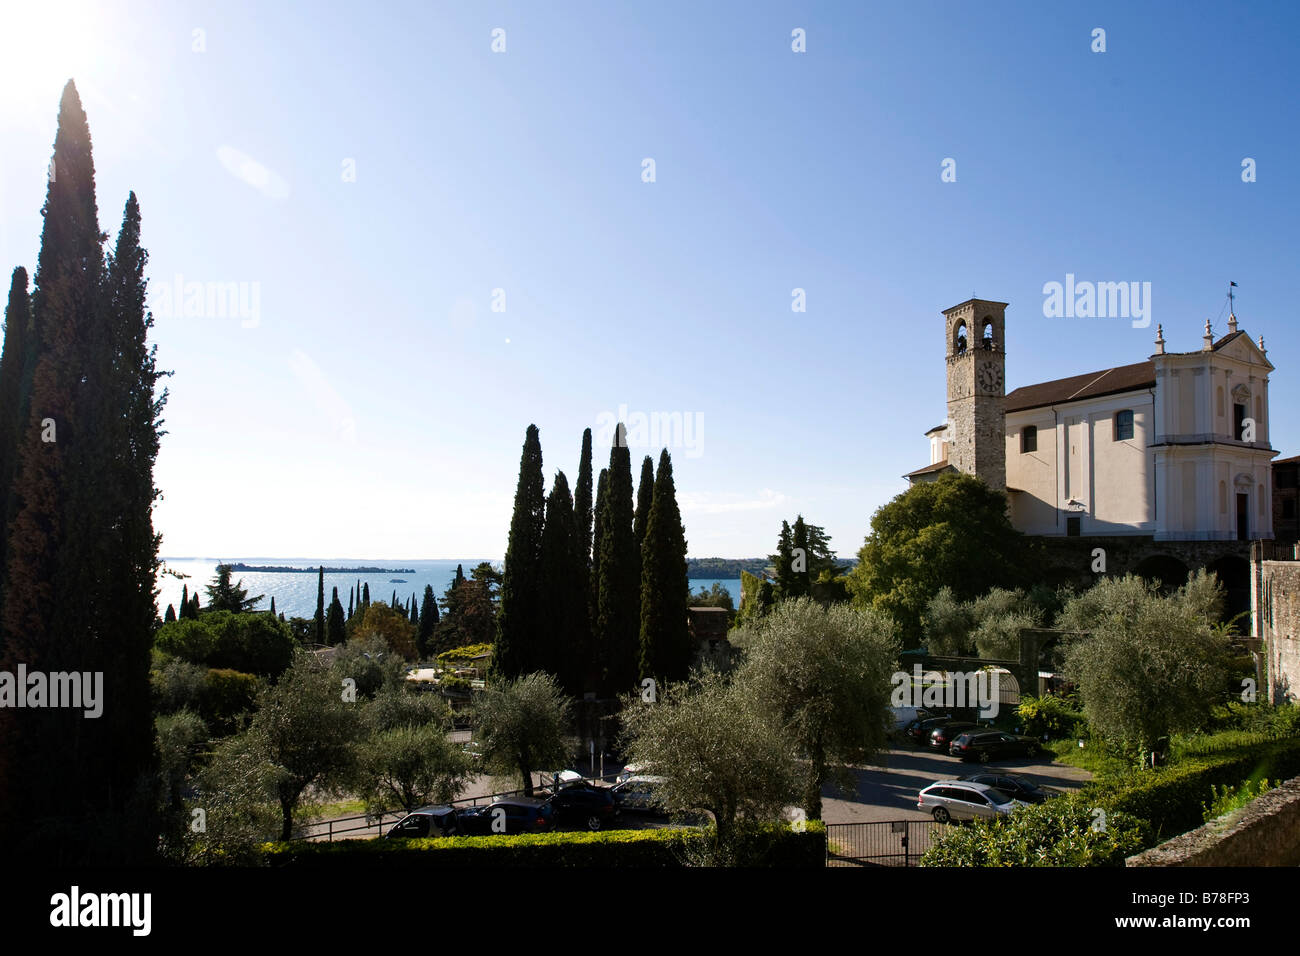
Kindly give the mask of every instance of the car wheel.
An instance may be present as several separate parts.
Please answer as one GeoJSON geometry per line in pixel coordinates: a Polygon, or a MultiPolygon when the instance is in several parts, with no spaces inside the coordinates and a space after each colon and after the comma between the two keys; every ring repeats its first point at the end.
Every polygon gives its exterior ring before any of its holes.
{"type": "Polygon", "coordinates": [[[593,813],[587,817],[586,823],[587,827],[590,831],[599,831],[602,826],[601,818],[593,813]]]}
{"type": "Polygon", "coordinates": [[[941,824],[947,824],[951,819],[949,811],[945,808],[941,806],[934,808],[932,815],[935,821],[941,824]]]}
{"type": "Polygon", "coordinates": [[[1032,758],[1039,756],[1040,751],[1039,747],[1035,744],[1030,744],[1027,748],[1027,755],[1032,758]]]}
{"type": "Polygon", "coordinates": [[[977,760],[981,763],[987,763],[990,755],[988,750],[979,750],[977,753],[977,760]]]}

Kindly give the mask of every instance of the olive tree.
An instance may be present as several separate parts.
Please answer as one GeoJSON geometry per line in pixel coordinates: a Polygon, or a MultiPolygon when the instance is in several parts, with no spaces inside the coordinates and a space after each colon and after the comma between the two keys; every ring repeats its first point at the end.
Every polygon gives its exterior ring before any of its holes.
{"type": "Polygon", "coordinates": [[[678,813],[706,810],[715,816],[718,846],[730,846],[740,821],[774,821],[799,792],[795,745],[774,718],[772,708],[759,706],[753,695],[714,672],[691,680],[658,688],[653,702],[647,703],[639,695],[629,698],[621,712],[625,748],[631,762],[644,765],[653,773],[667,778],[658,794],[667,811],[678,813]]]}
{"type": "Polygon", "coordinates": [[[746,656],[735,678],[737,692],[746,696],[752,706],[768,712],[783,736],[794,744],[803,758],[802,781],[804,805],[810,819],[820,819],[822,788],[833,779],[848,787],[853,779],[844,765],[864,762],[886,746],[891,679],[901,647],[893,620],[880,611],[840,604],[823,606],[808,597],[779,603],[771,614],[739,630],[733,637],[746,656]]]}
{"type": "Polygon", "coordinates": [[[450,741],[444,729],[433,723],[420,725],[401,725],[377,732],[358,747],[357,792],[365,801],[369,813],[385,810],[397,805],[408,811],[429,803],[447,803],[456,797],[473,776],[470,758],[460,747],[450,741]]]}
{"type": "Polygon", "coordinates": [[[500,773],[518,773],[528,796],[533,792],[532,775],[535,770],[559,765],[566,761],[572,749],[566,730],[570,718],[571,704],[552,676],[540,671],[488,686],[473,707],[474,735],[481,747],[485,767],[500,773]]]}
{"type": "Polygon", "coordinates": [[[1087,632],[1071,640],[1065,650],[1064,675],[1079,686],[1084,712],[1092,726],[1108,737],[1152,753],[1160,738],[1174,732],[1194,730],[1206,720],[1226,681],[1227,636],[1212,624],[1223,594],[1201,575],[1167,597],[1160,597],[1154,586],[1133,575],[1103,579],[1087,592],[1069,602],[1058,617],[1058,627],[1087,632]]]}

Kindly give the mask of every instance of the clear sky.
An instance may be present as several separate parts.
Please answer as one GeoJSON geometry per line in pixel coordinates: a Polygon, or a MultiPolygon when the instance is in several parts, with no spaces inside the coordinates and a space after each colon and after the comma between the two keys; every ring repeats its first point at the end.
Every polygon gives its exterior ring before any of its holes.
{"type": "Polygon", "coordinates": [[[539,425],[548,484],[558,468],[575,483],[581,432],[619,413],[681,413],[693,427],[670,447],[691,555],[752,556],[773,551],[781,520],[802,512],[847,555],[860,546],[873,510],[906,487],[899,475],[929,462],[925,430],[945,419],[942,310],[972,296],[1008,301],[1008,388],[1145,359],[1160,322],[1171,351],[1199,349],[1205,319],[1226,333],[1225,287],[1236,280],[1241,326],[1269,347],[1274,447],[1300,454],[1300,335],[1293,315],[1298,245],[1296,3],[475,3],[69,3],[23,0],[5,6],[0,44],[0,267],[34,266],[61,84],[74,76],[93,132],[101,227],[115,235],[128,189],[140,199],[161,367],[174,370],[156,479],[165,496],[155,513],[165,555],[301,555],[403,558],[503,555],[524,429],[539,425]],[[1043,284],[1078,280],[1151,282],[1151,327],[1135,329],[1127,318],[1045,318],[1043,284]],[[233,315],[159,299],[179,278],[206,291],[233,282],[247,308],[233,315]],[[793,29],[806,30],[806,53],[791,51],[793,29]],[[807,312],[791,311],[793,289],[805,289],[807,312]],[[1255,159],[1257,182],[1242,182],[1244,158],[1255,159]],[[1105,29],[1106,52],[1092,52],[1094,28],[1105,29]],[[957,181],[940,181],[950,157],[957,181]]]}

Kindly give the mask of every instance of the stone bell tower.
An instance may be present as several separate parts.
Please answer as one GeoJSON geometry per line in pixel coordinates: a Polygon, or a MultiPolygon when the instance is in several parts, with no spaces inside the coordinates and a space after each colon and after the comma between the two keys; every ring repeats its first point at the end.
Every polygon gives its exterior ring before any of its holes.
{"type": "Polygon", "coordinates": [[[1006,475],[1005,406],[1005,309],[1008,303],[971,299],[944,311],[947,374],[948,462],[958,470],[980,478],[994,490],[1005,490],[1006,475]]]}

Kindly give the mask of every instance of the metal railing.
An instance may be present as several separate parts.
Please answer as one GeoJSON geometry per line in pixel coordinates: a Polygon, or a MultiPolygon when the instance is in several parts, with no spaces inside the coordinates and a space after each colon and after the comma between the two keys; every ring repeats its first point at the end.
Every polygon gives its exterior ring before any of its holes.
{"type": "Polygon", "coordinates": [[[827,865],[915,866],[934,841],[936,833],[943,826],[928,819],[878,822],[837,824],[827,824],[827,865]]]}

